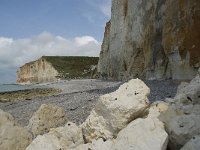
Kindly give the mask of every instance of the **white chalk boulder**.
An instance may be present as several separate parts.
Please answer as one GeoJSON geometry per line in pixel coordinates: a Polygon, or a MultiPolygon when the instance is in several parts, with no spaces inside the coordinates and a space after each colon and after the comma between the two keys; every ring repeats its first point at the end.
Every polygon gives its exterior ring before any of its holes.
{"type": "Polygon", "coordinates": [[[178,91],[174,99],[169,99],[166,101],[170,104],[167,110],[161,114],[159,118],[165,123],[166,129],[169,134],[169,140],[170,138],[169,147],[172,149],[179,149],[184,145],[193,137],[198,134],[200,134],[200,77],[198,73],[197,75],[190,83],[186,84],[187,83],[181,83],[183,84],[179,86],[178,91]]]}
{"type": "Polygon", "coordinates": [[[167,111],[168,110],[169,104],[165,102],[161,101],[155,101],[157,102],[152,103],[149,109],[149,112],[148,117],[155,118],[159,118],[162,113],[167,111]]]}
{"type": "Polygon", "coordinates": [[[194,136],[198,134],[200,134],[200,116],[198,115],[180,115],[171,120],[167,126],[167,129],[170,134],[171,146],[173,149],[177,149],[181,147],[194,136]]]}
{"type": "Polygon", "coordinates": [[[42,104],[38,110],[34,113],[32,117],[29,121],[29,123],[27,127],[33,134],[35,136],[46,133],[47,132],[51,129],[49,128],[54,128],[63,125],[65,122],[66,124],[67,119],[65,115],[65,113],[64,109],[55,105],[49,104],[42,104]]]}
{"type": "Polygon", "coordinates": [[[200,136],[194,136],[191,140],[186,143],[181,149],[182,150],[199,150],[200,148],[200,136]]]}
{"type": "Polygon", "coordinates": [[[49,133],[42,135],[37,136],[35,140],[28,146],[26,150],[56,150],[73,148],[79,145],[84,143],[82,132],[81,128],[77,127],[74,123],[68,122],[64,127],[54,128],[51,129],[49,133]]]}
{"type": "Polygon", "coordinates": [[[32,139],[32,135],[27,130],[20,126],[15,122],[13,117],[8,113],[4,112],[5,111],[0,110],[0,150],[25,150],[27,146],[31,143],[32,139]]]}
{"type": "Polygon", "coordinates": [[[113,143],[111,140],[109,140],[105,142],[104,143],[103,139],[99,138],[101,139],[95,140],[93,140],[92,143],[83,144],[79,146],[77,146],[77,147],[73,149],[68,149],[71,150],[111,150],[111,147],[113,143]]]}
{"type": "Polygon", "coordinates": [[[143,119],[139,118],[130,123],[126,128],[120,131],[116,139],[112,148],[112,150],[120,150],[124,149],[129,150],[166,150],[168,142],[168,135],[165,131],[163,123],[161,122],[156,118],[153,118],[149,117],[145,119],[143,119]]]}
{"type": "Polygon", "coordinates": [[[137,120],[131,122],[127,127],[121,130],[117,136],[117,138],[112,140],[108,140],[104,142],[102,139],[94,140],[90,143],[81,145],[73,149],[74,150],[125,150],[166,150],[168,142],[168,134],[165,132],[163,123],[161,122],[156,118],[153,118],[149,117],[145,119],[135,119],[137,120]]]}
{"type": "Polygon", "coordinates": [[[104,95],[100,97],[98,102],[90,115],[82,125],[84,135],[86,140],[91,142],[94,139],[103,138],[104,140],[109,139],[115,137],[120,130],[126,127],[128,123],[140,116],[143,116],[143,114],[145,110],[148,106],[149,105],[149,101],[147,97],[150,93],[150,89],[148,88],[144,82],[138,79],[133,79],[126,83],[125,83],[119,87],[119,89],[112,93],[104,95]]]}
{"type": "Polygon", "coordinates": [[[191,104],[200,104],[200,76],[198,73],[197,76],[187,85],[185,85],[185,87],[180,88],[175,97],[175,99],[174,97],[176,103],[181,103],[186,105],[191,104]]]}

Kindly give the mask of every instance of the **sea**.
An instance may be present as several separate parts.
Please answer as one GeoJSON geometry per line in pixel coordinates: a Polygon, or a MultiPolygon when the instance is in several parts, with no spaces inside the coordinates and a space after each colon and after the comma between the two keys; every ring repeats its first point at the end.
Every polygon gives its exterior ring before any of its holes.
{"type": "Polygon", "coordinates": [[[29,89],[40,88],[45,88],[45,86],[41,85],[25,85],[11,84],[0,84],[0,93],[5,92],[16,91],[29,89]]]}

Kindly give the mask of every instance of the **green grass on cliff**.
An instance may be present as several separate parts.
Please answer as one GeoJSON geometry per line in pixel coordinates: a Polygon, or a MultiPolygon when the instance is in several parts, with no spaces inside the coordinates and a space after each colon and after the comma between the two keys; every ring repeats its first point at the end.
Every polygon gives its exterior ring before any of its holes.
{"type": "Polygon", "coordinates": [[[93,65],[97,65],[98,63],[98,57],[93,57],[75,56],[45,56],[41,57],[43,58],[52,64],[55,69],[59,72],[61,78],[66,78],[64,79],[71,78],[81,78],[90,77],[94,75],[95,73],[95,71],[91,71],[91,66],[93,65]]]}

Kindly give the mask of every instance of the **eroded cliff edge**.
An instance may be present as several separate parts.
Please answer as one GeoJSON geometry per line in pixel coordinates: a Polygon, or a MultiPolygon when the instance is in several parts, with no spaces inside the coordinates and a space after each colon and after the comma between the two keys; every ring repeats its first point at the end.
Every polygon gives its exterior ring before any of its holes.
{"type": "Polygon", "coordinates": [[[112,0],[112,12],[111,19],[106,25],[103,44],[98,65],[98,72],[104,77],[109,77],[117,80],[139,77],[149,79],[164,79],[168,78],[177,79],[192,79],[200,66],[200,0],[176,0],[178,1],[169,0],[112,0]]]}
{"type": "Polygon", "coordinates": [[[66,79],[85,78],[90,78],[96,75],[96,66],[98,62],[99,57],[94,57],[74,56],[42,56],[42,57],[35,61],[27,63],[18,69],[17,74],[17,83],[24,84],[34,83],[53,82],[62,79],[66,79]]]}
{"type": "Polygon", "coordinates": [[[57,80],[56,76],[58,76],[58,71],[53,67],[51,63],[50,63],[45,59],[41,58],[37,60],[32,62],[27,63],[19,68],[17,72],[17,83],[26,84],[33,83],[37,83],[55,81],[57,80]]]}

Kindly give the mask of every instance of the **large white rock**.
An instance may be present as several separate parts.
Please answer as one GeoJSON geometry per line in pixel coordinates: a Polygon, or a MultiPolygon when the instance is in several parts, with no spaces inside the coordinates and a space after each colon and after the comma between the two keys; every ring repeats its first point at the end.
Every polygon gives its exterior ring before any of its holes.
{"type": "Polygon", "coordinates": [[[174,147],[172,148],[177,149],[181,147],[189,140],[194,136],[198,134],[200,134],[200,116],[198,115],[180,115],[171,120],[167,126],[168,132],[170,133],[171,147],[174,147]]]}
{"type": "Polygon", "coordinates": [[[77,127],[74,123],[68,122],[64,127],[54,128],[51,129],[49,133],[42,135],[37,136],[35,140],[28,146],[26,150],[56,150],[72,148],[84,143],[82,132],[81,128],[77,127]]]}
{"type": "Polygon", "coordinates": [[[170,104],[169,105],[168,109],[159,116],[160,120],[161,120],[165,123],[166,129],[169,134],[169,140],[170,138],[169,146],[170,148],[175,150],[180,148],[194,136],[198,134],[200,134],[200,77],[198,73],[197,75],[191,82],[187,84],[183,83],[179,86],[177,93],[174,99],[169,99],[166,101],[170,104]]]}
{"type": "Polygon", "coordinates": [[[126,83],[125,83],[119,87],[119,89],[112,93],[101,96],[98,102],[90,115],[82,125],[84,135],[86,140],[91,142],[94,139],[102,138],[105,139],[109,139],[115,137],[120,130],[126,127],[128,123],[140,116],[142,116],[144,111],[147,107],[149,103],[147,96],[149,95],[150,91],[150,89],[146,86],[144,82],[138,79],[133,79],[126,83]]]}
{"type": "Polygon", "coordinates": [[[158,150],[166,150],[168,142],[168,134],[165,132],[163,123],[161,122],[156,118],[153,118],[149,117],[145,119],[137,119],[132,122],[124,129],[120,131],[118,135],[116,140],[114,142],[114,146],[113,144],[112,150],[158,150]]]}
{"type": "Polygon", "coordinates": [[[149,109],[149,112],[148,117],[154,118],[152,117],[156,118],[159,118],[161,114],[162,113],[167,111],[169,106],[168,103],[161,101],[157,101],[153,103],[152,103],[149,109]]]}
{"type": "Polygon", "coordinates": [[[182,150],[199,150],[200,148],[200,136],[196,136],[194,137],[188,142],[184,145],[185,146],[180,149],[182,150]]]}
{"type": "Polygon", "coordinates": [[[44,133],[49,131],[50,128],[54,128],[64,124],[67,120],[66,115],[65,117],[65,112],[63,108],[50,104],[42,104],[38,110],[34,113],[32,117],[29,121],[29,123],[27,127],[33,134],[35,136],[39,135],[40,134],[44,134],[44,133]]]}
{"type": "Polygon", "coordinates": [[[0,111],[0,150],[25,150],[28,145],[29,145],[32,140],[32,135],[25,129],[21,127],[15,122],[13,117],[8,113],[4,112],[1,109],[0,111]]]}
{"type": "Polygon", "coordinates": [[[75,147],[77,148],[71,149],[69,150],[111,150],[111,147],[113,143],[113,141],[109,140],[105,142],[104,143],[103,139],[99,138],[101,139],[95,140],[93,140],[92,143],[82,144],[82,145],[75,147]]]}
{"type": "Polygon", "coordinates": [[[187,82],[181,82],[181,84],[179,85],[177,89],[177,93],[181,93],[182,92],[182,88],[183,89],[189,85],[189,83],[187,82]]]}
{"type": "Polygon", "coordinates": [[[200,119],[200,115],[192,114],[194,113],[185,115],[183,111],[183,109],[179,109],[175,110],[174,108],[170,106],[169,109],[160,116],[159,115],[159,119],[165,123],[166,131],[168,132],[169,136],[169,145],[170,149],[177,150],[178,150],[189,140],[194,136],[198,134],[200,134],[200,123],[199,125],[200,119]]]}
{"type": "Polygon", "coordinates": [[[161,122],[156,118],[152,117],[153,118],[149,117],[145,119],[137,119],[133,121],[125,128],[121,130],[117,136],[117,138],[111,141],[112,140],[105,141],[105,142],[101,139],[91,141],[93,142],[91,143],[81,145],[72,150],[123,150],[166,150],[168,142],[168,134],[165,132],[163,123],[161,122]]]}
{"type": "Polygon", "coordinates": [[[177,94],[174,99],[175,99],[176,103],[179,103],[188,104],[186,105],[191,104],[200,104],[200,76],[198,73],[197,75],[189,84],[184,87],[180,88],[177,94]]]}

